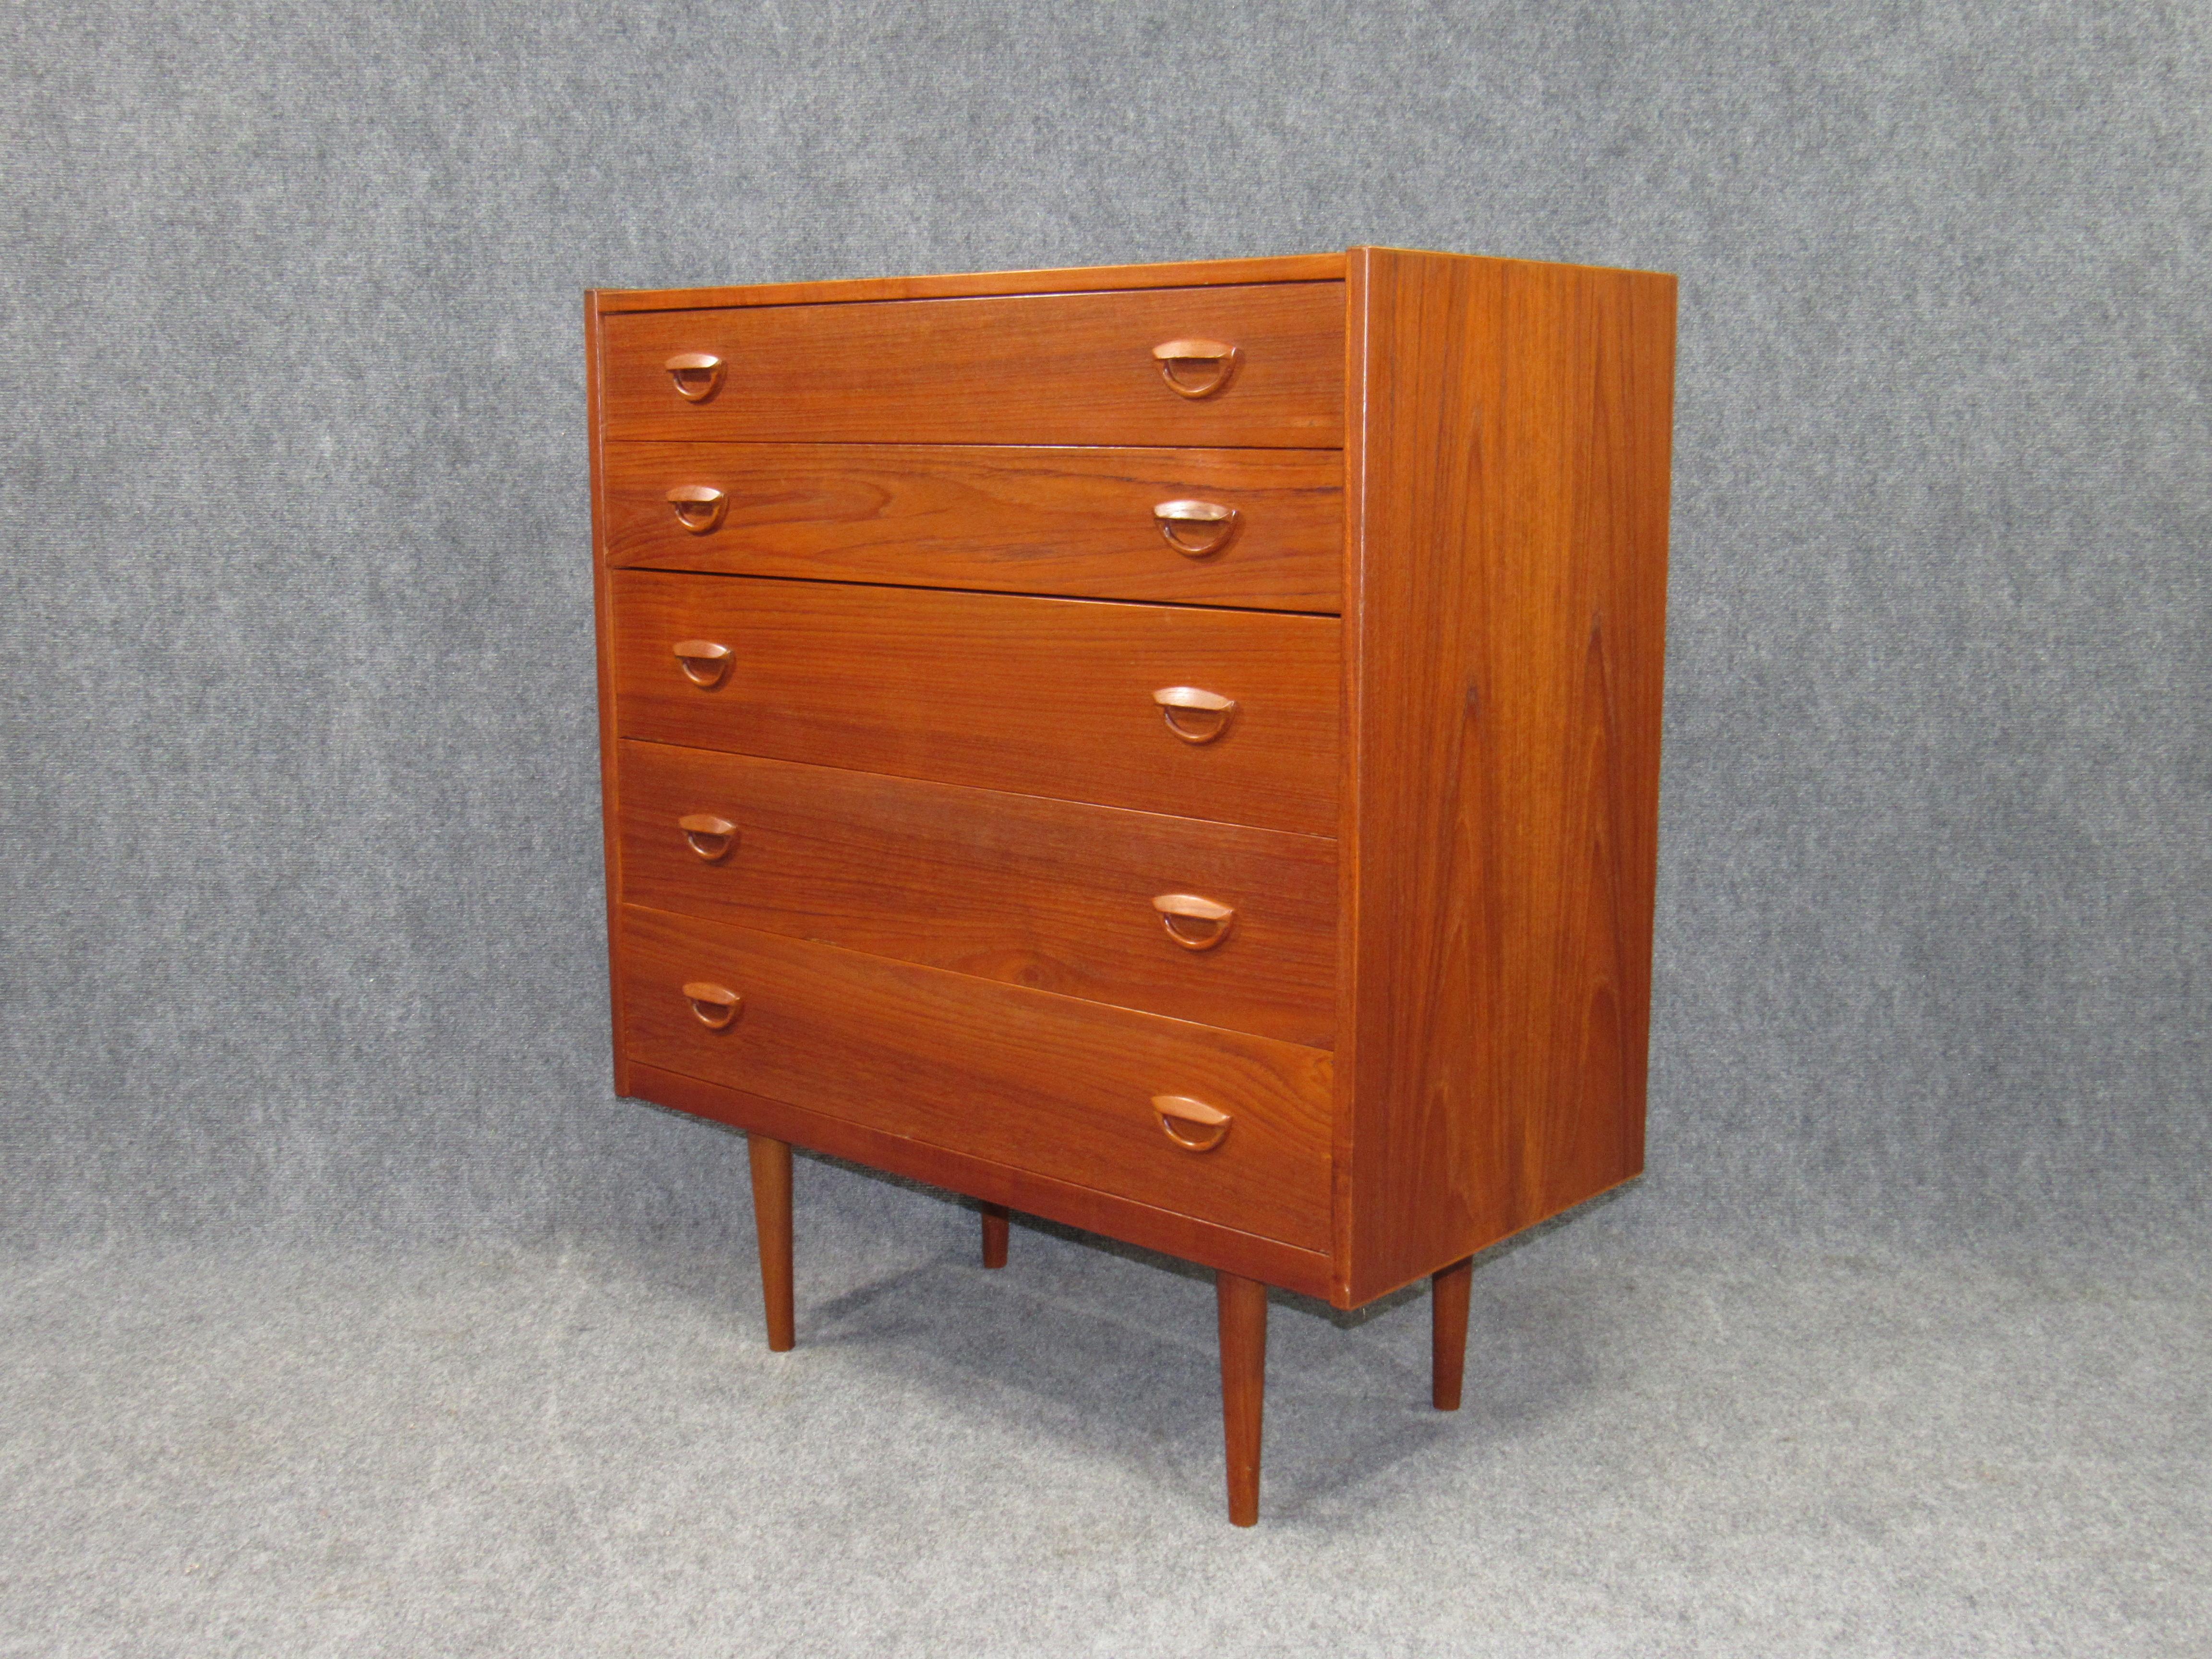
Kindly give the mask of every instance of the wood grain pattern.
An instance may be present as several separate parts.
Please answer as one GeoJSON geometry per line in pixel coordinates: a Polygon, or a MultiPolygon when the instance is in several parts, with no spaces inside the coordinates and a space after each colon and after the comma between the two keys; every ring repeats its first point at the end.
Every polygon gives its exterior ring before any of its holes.
{"type": "Polygon", "coordinates": [[[1258,1520],[1263,1428],[1268,1299],[1265,1285],[1224,1271],[1216,1274],[1228,1514],[1233,1526],[1253,1527],[1258,1520]]]}
{"type": "MultiPolygon", "coordinates": [[[[618,566],[1315,611],[1334,611],[1339,605],[1342,540],[1341,455],[1334,450],[1113,450],[974,446],[774,445],[658,442],[609,445],[602,492],[606,557],[618,566]],[[1157,505],[1195,497],[1237,511],[1235,532],[1219,551],[1191,557],[1170,546],[1152,514],[1157,505]],[[668,493],[684,487],[722,491],[715,528],[702,534],[684,526],[668,493]]],[[[703,523],[714,512],[688,507],[703,523]]]]}
{"type": "Polygon", "coordinates": [[[596,295],[586,295],[584,316],[586,358],[587,438],[593,543],[592,570],[598,726],[600,765],[603,848],[605,855],[610,1001],[613,1018],[612,1082],[617,1096],[630,1092],[628,1063],[619,1036],[624,988],[615,948],[622,882],[617,726],[614,692],[614,615],[606,537],[605,441],[600,404],[603,332],[596,295]]]}
{"type": "Polygon", "coordinates": [[[1340,252],[1212,261],[854,279],[667,290],[600,290],[594,297],[605,313],[806,303],[835,303],[1285,283],[1341,282],[1346,273],[1346,256],[1340,252]]]}
{"type": "Polygon", "coordinates": [[[1334,1276],[1331,1256],[1164,1208],[896,1134],[876,1127],[640,1062],[632,1066],[635,1097],[732,1127],[769,1133],[798,1146],[1130,1243],[1215,1269],[1224,1269],[1320,1299],[1329,1297],[1334,1276]]]}
{"type": "Polygon", "coordinates": [[[1364,429],[1347,465],[1347,641],[1355,688],[1345,841],[1350,916],[1343,972],[1354,1015],[1341,1038],[1337,1209],[1341,1297],[1356,1304],[1446,1265],[1634,1175],[1642,1166],[1662,646],[1674,283],[1664,276],[1363,248],[1352,254],[1353,380],[1364,429]]]}
{"type": "Polygon", "coordinates": [[[1464,1260],[1437,1272],[1431,1278],[1432,1406],[1441,1411],[1457,1411],[1462,1404],[1472,1279],[1472,1260],[1464,1260]]]}
{"type": "Polygon", "coordinates": [[[605,317],[605,428],[609,438],[849,442],[1333,447],[1343,441],[1344,287],[1329,283],[632,313],[605,317]],[[1170,388],[1152,349],[1179,336],[1207,336],[1236,344],[1242,358],[1232,383],[1217,395],[1194,401],[1170,388]],[[665,366],[672,355],[711,353],[728,365],[726,382],[711,399],[694,403],[679,396],[665,366]]]}
{"type": "Polygon", "coordinates": [[[623,894],[634,902],[1310,1046],[1328,1048],[1334,1037],[1335,843],[1315,837],[626,739],[622,747],[623,894]],[[1193,952],[1170,938],[1154,899],[1186,890],[1224,902],[1237,911],[1233,930],[1218,947],[1193,952]],[[685,817],[726,823],[727,836],[695,837],[714,857],[703,859],[678,824],[685,817]]]}
{"type": "Polygon", "coordinates": [[[613,575],[617,720],[624,736],[1324,836],[1336,831],[1339,622],[1330,617],[623,570],[613,575]],[[1152,697],[1158,688],[1199,685],[1238,701],[1239,710],[1226,736],[1202,745],[1177,741],[1152,697]],[[671,654],[671,644],[696,636],[731,647],[726,670],[711,688],[694,685],[671,654]]]}
{"type": "Polygon", "coordinates": [[[633,1059],[851,1119],[890,1133],[1179,1211],[1309,1249],[1325,1246],[1328,1233],[1328,1135],[1329,1058],[1327,1053],[626,905],[621,942],[631,987],[624,1040],[633,1059]],[[1184,1152],[1161,1130],[1151,1100],[1164,1093],[1195,1095],[1234,1115],[1235,1126],[1216,1151],[1184,1152]],[[744,999],[742,1015],[725,1030],[711,1030],[695,1017],[681,987],[700,978],[730,986],[744,999]]]}
{"type": "Polygon", "coordinates": [[[795,1346],[795,1322],[793,1275],[793,1237],[792,1151],[789,1143],[758,1133],[748,1136],[748,1151],[763,1297],[767,1344],[771,1352],[787,1352],[795,1346]]]}

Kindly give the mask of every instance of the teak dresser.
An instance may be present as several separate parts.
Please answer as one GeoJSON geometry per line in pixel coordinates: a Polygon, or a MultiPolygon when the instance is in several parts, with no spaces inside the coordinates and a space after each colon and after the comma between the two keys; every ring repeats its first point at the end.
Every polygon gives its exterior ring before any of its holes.
{"type": "Polygon", "coordinates": [[[748,1132],[770,1347],[793,1345],[791,1147],[801,1145],[978,1200],[985,1267],[1004,1262],[1010,1209],[1111,1236],[1217,1270],[1231,1520],[1256,1518],[1267,1285],[1352,1307],[1431,1277],[1436,1406],[1458,1405],[1474,1253],[1638,1173],[1643,1154],[1674,329],[1674,279],[1656,274],[1359,247],[1340,256],[591,295],[586,305],[616,1090],[748,1132]]]}

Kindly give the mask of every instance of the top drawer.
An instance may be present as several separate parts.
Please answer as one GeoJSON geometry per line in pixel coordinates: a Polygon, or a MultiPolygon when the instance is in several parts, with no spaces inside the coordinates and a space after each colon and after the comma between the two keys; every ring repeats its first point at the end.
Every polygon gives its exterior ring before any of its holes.
{"type": "Polygon", "coordinates": [[[610,315],[605,319],[603,406],[611,438],[792,441],[1329,447],[1343,443],[1345,290],[1341,283],[1322,283],[1003,297],[782,306],[610,315]]]}

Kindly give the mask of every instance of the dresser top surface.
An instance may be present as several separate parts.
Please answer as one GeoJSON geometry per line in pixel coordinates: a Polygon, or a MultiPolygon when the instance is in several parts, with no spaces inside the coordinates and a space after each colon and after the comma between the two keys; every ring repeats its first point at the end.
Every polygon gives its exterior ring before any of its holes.
{"type": "Polygon", "coordinates": [[[653,290],[598,289],[599,308],[605,313],[814,303],[829,303],[1343,280],[1348,257],[1340,252],[1267,258],[763,284],[653,290]]]}
{"type": "MultiPolygon", "coordinates": [[[[1415,251],[1357,246],[1346,252],[1227,259],[654,289],[604,289],[589,291],[599,314],[718,308],[1134,290],[1164,289],[1346,281],[1356,258],[1364,254],[1408,254],[1415,251]]],[[[1426,258],[1540,268],[1553,264],[1474,255],[1419,253],[1426,258]]],[[[1638,272],[1672,283],[1671,274],[1638,272]]],[[[1614,270],[1625,268],[1586,265],[1579,269],[1614,270]]]]}

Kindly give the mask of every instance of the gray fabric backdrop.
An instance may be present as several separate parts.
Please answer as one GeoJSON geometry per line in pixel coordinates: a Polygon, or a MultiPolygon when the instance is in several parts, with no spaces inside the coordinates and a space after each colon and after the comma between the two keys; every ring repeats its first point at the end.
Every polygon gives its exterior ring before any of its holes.
{"type": "Polygon", "coordinates": [[[586,289],[1279,253],[1368,241],[1676,270],[1682,316],[1650,1177],[1591,1224],[1779,1241],[1869,1237],[2156,1243],[2201,1215],[2205,1188],[2207,697],[2207,9],[2094,3],[1559,4],[161,4],[17,5],[4,27],[4,1215],[19,1238],[139,1230],[451,1233],[746,1225],[735,1139],[608,1094],[578,296],[586,289]]]}

